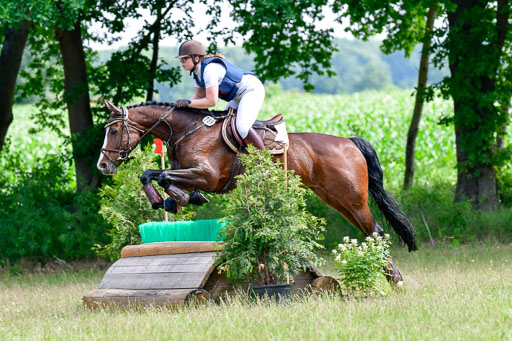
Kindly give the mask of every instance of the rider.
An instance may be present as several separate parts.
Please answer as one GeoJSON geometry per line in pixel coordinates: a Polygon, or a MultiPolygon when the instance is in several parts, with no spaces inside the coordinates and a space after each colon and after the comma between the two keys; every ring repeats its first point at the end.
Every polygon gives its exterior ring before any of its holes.
{"type": "Polygon", "coordinates": [[[219,53],[206,55],[205,50],[199,41],[189,40],[180,45],[178,56],[181,62],[182,67],[192,75],[195,88],[195,96],[188,100],[184,99],[177,100],[174,106],[203,109],[215,106],[219,97],[227,102],[226,109],[230,107],[237,109],[236,128],[246,145],[252,143],[257,149],[264,149],[264,144],[261,138],[252,127],[262,106],[265,95],[264,87],[260,80],[250,72],[242,70],[236,66],[226,61],[223,55],[219,53]]]}

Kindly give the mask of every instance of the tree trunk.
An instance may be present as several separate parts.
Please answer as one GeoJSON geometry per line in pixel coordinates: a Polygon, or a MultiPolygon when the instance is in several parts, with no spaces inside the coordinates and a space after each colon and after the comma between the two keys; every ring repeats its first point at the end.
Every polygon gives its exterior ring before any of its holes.
{"type": "MultiPolygon", "coordinates": [[[[508,124],[508,119],[507,117],[507,122],[504,124],[502,126],[498,132],[498,134],[496,140],[496,146],[498,150],[502,150],[505,146],[505,140],[506,132],[508,124]]],[[[510,111],[509,103],[502,105],[502,111],[508,118],[509,114],[509,109],[510,111]]]]}
{"type": "Polygon", "coordinates": [[[71,133],[76,174],[77,190],[81,191],[87,188],[93,188],[98,185],[99,177],[92,169],[86,160],[86,152],[79,151],[84,143],[82,134],[86,129],[93,126],[88,87],[85,58],[82,41],[80,24],[78,21],[74,26],[73,30],[66,30],[56,29],[56,34],[59,44],[64,66],[65,89],[64,96],[64,100],[67,105],[71,133]]]}
{"type": "Polygon", "coordinates": [[[158,24],[155,28],[153,35],[153,51],[152,58],[149,71],[149,81],[146,100],[151,101],[153,100],[154,92],[154,80],[158,61],[159,49],[160,32],[161,26],[159,21],[158,24]]]}
{"type": "Polygon", "coordinates": [[[21,64],[23,53],[29,33],[30,23],[26,20],[16,29],[6,28],[3,45],[0,55],[0,117],[0,152],[4,144],[8,129],[13,119],[12,108],[14,101],[16,82],[21,64]]]}
{"type": "Polygon", "coordinates": [[[472,18],[468,13],[477,13],[484,8],[480,2],[459,0],[454,12],[448,12],[449,31],[447,41],[449,65],[451,74],[450,92],[454,102],[454,120],[457,154],[457,169],[458,173],[455,200],[457,202],[468,198],[475,209],[490,210],[498,205],[494,154],[496,149],[495,133],[501,128],[499,121],[500,116],[494,102],[496,77],[508,27],[508,0],[502,0],[498,1],[496,33],[492,42],[487,44],[487,36],[481,34],[483,28],[479,20],[472,18]]]}
{"type": "Polygon", "coordinates": [[[404,183],[404,189],[411,187],[413,183],[414,174],[415,144],[422,113],[422,109],[424,101],[424,92],[428,78],[429,59],[432,35],[431,34],[434,21],[437,15],[438,5],[436,4],[430,8],[427,15],[427,19],[420,63],[416,96],[415,105],[408,133],[406,148],[406,155],[404,183]]]}

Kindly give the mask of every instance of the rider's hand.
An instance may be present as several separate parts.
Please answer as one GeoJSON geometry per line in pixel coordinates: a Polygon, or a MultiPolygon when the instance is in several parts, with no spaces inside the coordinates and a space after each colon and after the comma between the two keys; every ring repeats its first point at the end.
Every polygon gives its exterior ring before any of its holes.
{"type": "Polygon", "coordinates": [[[180,108],[184,108],[189,107],[190,101],[191,100],[185,99],[177,99],[175,103],[175,107],[180,108]]]}

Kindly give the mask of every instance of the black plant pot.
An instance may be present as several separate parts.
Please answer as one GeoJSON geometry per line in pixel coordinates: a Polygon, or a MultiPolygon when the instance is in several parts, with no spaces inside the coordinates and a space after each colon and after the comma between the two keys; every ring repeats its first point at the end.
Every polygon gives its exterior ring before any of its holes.
{"type": "Polygon", "coordinates": [[[292,284],[273,284],[271,285],[251,286],[249,289],[249,294],[251,298],[267,299],[267,298],[273,301],[277,302],[281,302],[289,300],[291,293],[292,284]]]}

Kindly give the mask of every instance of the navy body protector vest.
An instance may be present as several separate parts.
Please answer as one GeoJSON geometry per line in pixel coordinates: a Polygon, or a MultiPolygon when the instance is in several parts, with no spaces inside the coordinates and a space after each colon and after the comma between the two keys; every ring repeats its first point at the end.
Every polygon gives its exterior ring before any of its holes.
{"type": "Polygon", "coordinates": [[[221,64],[226,70],[226,73],[219,87],[219,97],[226,101],[231,101],[235,97],[238,90],[236,83],[239,83],[241,80],[243,75],[250,74],[254,74],[251,72],[245,71],[230,63],[220,58],[215,57],[213,58],[207,58],[201,62],[201,67],[200,78],[193,72],[193,76],[199,86],[205,88],[204,73],[205,67],[212,62],[221,64]]]}

